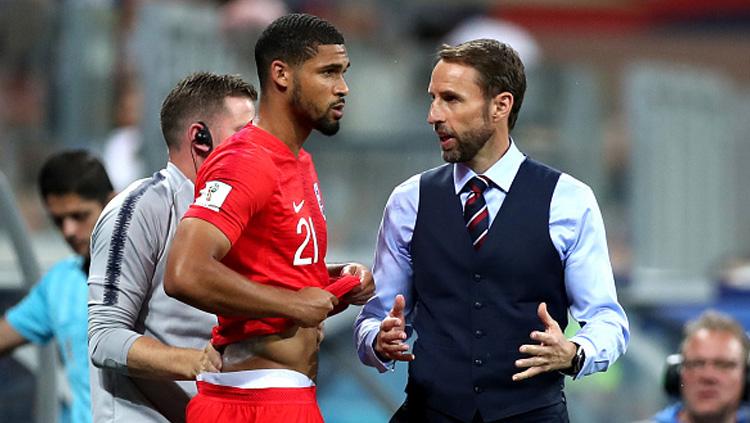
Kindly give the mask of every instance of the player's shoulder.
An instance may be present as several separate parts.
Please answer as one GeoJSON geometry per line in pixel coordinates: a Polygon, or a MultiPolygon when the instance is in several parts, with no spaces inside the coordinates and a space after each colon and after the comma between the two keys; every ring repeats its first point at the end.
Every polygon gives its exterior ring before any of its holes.
{"type": "Polygon", "coordinates": [[[201,167],[208,169],[223,169],[246,164],[264,164],[273,165],[272,153],[258,143],[254,142],[250,137],[238,133],[220,145],[217,149],[201,167]]]}

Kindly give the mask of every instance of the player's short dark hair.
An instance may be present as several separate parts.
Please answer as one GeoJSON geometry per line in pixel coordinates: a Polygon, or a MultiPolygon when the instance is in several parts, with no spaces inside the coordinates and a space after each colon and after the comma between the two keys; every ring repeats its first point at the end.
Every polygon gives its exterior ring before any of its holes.
{"type": "Polygon", "coordinates": [[[40,170],[38,181],[40,193],[44,202],[49,195],[59,195],[76,194],[87,200],[95,200],[105,206],[113,192],[113,187],[102,163],[95,157],[85,150],[69,150],[54,154],[47,159],[40,170]]]}
{"type": "Polygon", "coordinates": [[[271,63],[275,60],[280,60],[292,66],[297,66],[316,55],[318,45],[341,45],[345,43],[343,35],[329,22],[317,16],[296,13],[283,16],[275,20],[262,32],[255,46],[255,58],[260,86],[264,87],[267,80],[271,63]]]}
{"type": "Polygon", "coordinates": [[[456,46],[444,45],[439,49],[438,54],[439,59],[450,63],[461,63],[472,67],[477,70],[479,77],[477,83],[488,100],[503,92],[508,92],[513,95],[514,101],[508,120],[508,126],[511,131],[516,122],[521,106],[526,88],[526,80],[524,66],[517,52],[508,45],[492,39],[477,39],[460,44],[456,46]]]}
{"type": "Polygon", "coordinates": [[[253,86],[245,81],[238,75],[220,75],[208,72],[198,72],[187,76],[176,85],[167,96],[162,104],[160,115],[162,133],[169,148],[179,149],[181,128],[189,121],[203,121],[223,110],[225,106],[224,101],[226,97],[246,97],[254,101],[258,98],[257,92],[253,86]]]}
{"type": "Polygon", "coordinates": [[[686,323],[684,330],[684,337],[679,351],[684,351],[684,347],[688,340],[694,336],[698,331],[703,330],[714,332],[725,332],[734,336],[742,345],[743,362],[747,363],[750,356],[750,340],[743,326],[736,320],[724,313],[709,309],[705,311],[697,318],[686,323]]]}

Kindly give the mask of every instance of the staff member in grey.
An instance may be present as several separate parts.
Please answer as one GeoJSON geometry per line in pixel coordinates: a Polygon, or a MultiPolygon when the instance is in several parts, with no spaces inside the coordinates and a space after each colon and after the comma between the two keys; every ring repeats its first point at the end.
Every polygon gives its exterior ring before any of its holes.
{"type": "Polygon", "coordinates": [[[168,250],[178,222],[194,199],[194,181],[198,169],[214,147],[251,121],[255,114],[256,89],[237,76],[196,73],[185,78],[168,94],[161,108],[161,124],[169,155],[167,166],[152,177],[134,182],[107,205],[95,227],[92,237],[89,284],[89,354],[93,363],[91,375],[93,422],[167,422],[184,421],[185,407],[196,391],[194,380],[198,373],[221,370],[221,359],[208,342],[216,317],[167,296],[163,288],[164,267],[168,250]]]}

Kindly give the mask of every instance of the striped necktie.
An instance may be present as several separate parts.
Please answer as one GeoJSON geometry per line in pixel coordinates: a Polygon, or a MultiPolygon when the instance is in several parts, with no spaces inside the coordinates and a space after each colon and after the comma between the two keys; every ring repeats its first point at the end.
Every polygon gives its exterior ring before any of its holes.
{"type": "Polygon", "coordinates": [[[489,215],[483,193],[489,185],[489,180],[483,176],[475,176],[468,182],[464,188],[465,191],[470,191],[464,207],[464,218],[474,247],[477,251],[481,246],[487,236],[489,225],[489,215]]]}

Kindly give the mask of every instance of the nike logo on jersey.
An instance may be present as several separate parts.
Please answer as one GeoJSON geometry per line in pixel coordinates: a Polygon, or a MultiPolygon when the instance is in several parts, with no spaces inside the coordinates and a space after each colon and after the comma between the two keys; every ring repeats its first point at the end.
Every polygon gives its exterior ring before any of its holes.
{"type": "Polygon", "coordinates": [[[298,204],[296,204],[293,200],[292,202],[293,208],[295,212],[295,213],[299,213],[304,204],[305,200],[303,200],[298,204]]]}

